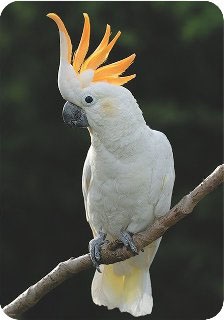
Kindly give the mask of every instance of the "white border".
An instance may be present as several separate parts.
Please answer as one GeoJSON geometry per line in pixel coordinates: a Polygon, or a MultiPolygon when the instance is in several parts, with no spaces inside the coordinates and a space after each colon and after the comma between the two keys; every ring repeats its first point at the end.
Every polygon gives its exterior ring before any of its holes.
{"type": "MultiPolygon", "coordinates": [[[[224,18],[224,1],[222,0],[215,0],[211,1],[201,0],[190,0],[193,1],[198,1],[209,2],[214,4],[219,8],[223,15],[224,18]]],[[[15,2],[17,1],[4,0],[0,0],[0,15],[1,15],[4,8],[11,3],[15,2]]],[[[209,319],[216,320],[223,320],[224,318],[224,304],[222,308],[220,311],[215,317],[209,319]]],[[[0,314],[0,320],[2,320],[3,319],[3,315],[1,312],[0,314]]],[[[183,1],[181,0],[164,0],[167,1],[183,1]]],[[[4,316],[4,319],[8,318],[8,319],[12,319],[6,316],[4,316]]],[[[121,0],[124,1],[133,1],[131,0],[121,0]]],[[[28,1],[30,0],[23,0],[23,2],[28,1]]],[[[64,0],[67,1],[73,1],[71,0],[64,0]]],[[[113,0],[116,1],[121,1],[119,0],[113,0]]],[[[100,1],[98,0],[93,0],[96,1],[100,1]]],[[[156,1],[160,1],[158,0],[153,0],[156,1]]],[[[85,2],[89,2],[91,1],[87,1],[85,2]]],[[[44,0],[39,0],[42,1],[44,0]]],[[[185,1],[187,0],[182,0],[185,1]]],[[[144,1],[146,0],[142,0],[144,1]]],[[[151,0],[147,0],[149,1],[151,0]]],[[[32,2],[34,2],[33,0],[32,2]]],[[[50,2],[49,0],[48,2],[50,2]]],[[[82,2],[84,2],[83,0],[82,2]]],[[[1,310],[1,306],[0,308],[1,310]]],[[[206,320],[208,320],[207,318],[206,320]]]]}
{"type": "MultiPolygon", "coordinates": [[[[201,0],[190,0],[193,1],[198,1],[209,2],[214,4],[219,8],[223,15],[224,17],[224,1],[222,0],[215,0],[211,1],[201,0]]],[[[11,3],[15,2],[17,1],[5,0],[0,0],[0,16],[5,7],[11,3]]],[[[74,0],[77,1],[87,2],[91,2],[93,1],[87,0],[74,0]]],[[[162,0],[165,1],[187,1],[185,0],[162,0]]],[[[142,0],[140,1],[146,1],[148,2],[153,1],[151,0],[142,0]]],[[[134,1],[132,0],[121,0],[124,1],[134,1]]],[[[23,0],[23,2],[27,1],[31,1],[29,0],[23,0]]],[[[72,0],[64,0],[67,1],[74,1],[72,0]]],[[[112,0],[115,1],[121,1],[119,0],[112,0]]],[[[159,0],[153,0],[154,1],[158,1],[159,3],[159,0]]],[[[44,0],[38,0],[41,1],[46,1],[44,0]]],[[[101,1],[99,0],[93,0],[96,1],[101,1]]],[[[50,2],[51,0],[47,1],[50,2]]],[[[33,0],[32,2],[34,2],[33,0]]],[[[36,2],[38,2],[37,0],[36,2]]]]}

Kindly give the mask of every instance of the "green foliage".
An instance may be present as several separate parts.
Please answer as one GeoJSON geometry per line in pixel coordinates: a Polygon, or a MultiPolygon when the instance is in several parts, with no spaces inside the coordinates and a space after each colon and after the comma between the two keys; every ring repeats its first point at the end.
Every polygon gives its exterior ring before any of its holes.
{"type": "MultiPolygon", "coordinates": [[[[111,55],[110,61],[115,61],[135,52],[137,56],[136,61],[130,68],[130,73],[135,72],[138,77],[127,85],[138,101],[147,122],[151,127],[164,132],[168,137],[173,147],[175,161],[176,177],[173,199],[173,204],[206,177],[222,160],[222,32],[223,17],[218,8],[210,2],[192,2],[15,2],[6,7],[1,17],[0,43],[2,68],[1,72],[2,166],[2,225],[1,305],[7,303],[50,270],[60,261],[86,252],[91,233],[85,218],[81,187],[81,173],[89,143],[88,133],[84,130],[72,130],[64,125],[61,118],[61,112],[64,102],[57,89],[57,73],[59,58],[59,40],[55,25],[45,17],[48,12],[56,12],[62,17],[71,35],[74,47],[78,44],[83,24],[82,12],[88,12],[92,22],[91,51],[97,46],[104,32],[106,23],[111,23],[113,35],[121,29],[122,35],[117,46],[111,55]]],[[[181,222],[166,234],[151,270],[155,305],[151,319],[202,319],[213,317],[222,306],[222,223],[221,217],[222,201],[221,190],[217,190],[200,203],[192,216],[181,222]]],[[[130,319],[129,315],[96,307],[91,301],[90,292],[91,272],[85,272],[57,288],[20,319],[130,319]]]]}
{"type": "Polygon", "coordinates": [[[194,41],[202,39],[209,36],[211,34],[221,26],[223,19],[222,14],[219,8],[211,2],[207,2],[202,5],[200,3],[188,2],[177,2],[173,7],[173,11],[181,23],[181,28],[182,36],[183,40],[188,41],[194,41]]]}

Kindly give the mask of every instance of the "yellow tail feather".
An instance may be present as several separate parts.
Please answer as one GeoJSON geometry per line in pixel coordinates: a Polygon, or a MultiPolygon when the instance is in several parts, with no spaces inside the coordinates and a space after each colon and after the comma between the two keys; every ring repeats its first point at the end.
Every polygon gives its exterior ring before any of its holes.
{"type": "Polygon", "coordinates": [[[139,255],[124,261],[110,265],[101,265],[102,274],[96,271],[94,277],[92,284],[92,297],[95,304],[106,306],[108,309],[119,308],[121,312],[128,312],[134,316],[142,316],[151,313],[153,304],[151,285],[149,269],[157,250],[161,239],[158,240],[146,247],[144,252],[139,253],[139,255]]]}
{"type": "Polygon", "coordinates": [[[149,314],[151,313],[153,302],[151,292],[151,285],[149,273],[148,269],[141,269],[133,267],[129,268],[128,265],[129,272],[126,274],[116,274],[113,265],[107,266],[101,266],[102,274],[96,272],[93,280],[92,287],[92,297],[95,304],[107,306],[108,309],[119,308],[121,312],[128,312],[134,316],[139,316],[149,314]]]}

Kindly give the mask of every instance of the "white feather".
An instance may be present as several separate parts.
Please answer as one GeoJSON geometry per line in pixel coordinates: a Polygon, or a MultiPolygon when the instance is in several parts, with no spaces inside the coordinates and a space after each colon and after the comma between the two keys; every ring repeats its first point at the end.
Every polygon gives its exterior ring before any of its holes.
{"type": "MultiPolygon", "coordinates": [[[[83,190],[87,219],[95,235],[100,229],[107,233],[109,239],[118,238],[122,229],[135,233],[141,231],[154,222],[155,218],[164,214],[169,210],[174,180],[174,168],[172,150],[169,142],[163,133],[150,129],[145,123],[142,113],[130,92],[126,89],[106,84],[100,83],[91,86],[85,90],[85,94],[94,96],[95,102],[91,108],[85,109],[90,124],[91,144],[84,166],[83,175],[83,190]]],[[[96,271],[92,285],[92,293],[93,301],[99,305],[105,305],[109,309],[117,307],[123,312],[128,312],[135,316],[139,316],[151,313],[153,302],[149,269],[159,245],[160,238],[145,249],[145,252],[126,261],[115,264],[110,268],[103,266],[101,275],[96,271]],[[129,294],[127,288],[132,288],[135,299],[130,302],[127,298],[129,294]],[[117,283],[117,290],[113,291],[111,286],[112,282],[117,283]]]]}
{"type": "Polygon", "coordinates": [[[110,282],[108,282],[107,275],[108,271],[106,266],[101,266],[102,272],[100,275],[96,270],[92,284],[92,293],[93,301],[97,304],[106,306],[110,309],[117,308],[122,312],[128,312],[135,316],[142,316],[151,313],[153,305],[151,282],[149,272],[149,267],[156,253],[161,239],[159,239],[147,247],[143,253],[141,252],[138,257],[134,257],[124,262],[116,263],[112,266],[114,274],[124,278],[122,291],[117,293],[115,290],[111,289],[110,282]],[[137,276],[132,284],[131,282],[133,274],[137,269],[137,276]],[[132,294],[132,286],[134,285],[136,290],[132,294]],[[131,293],[134,297],[129,297],[131,293]]]}
{"type": "MultiPolygon", "coordinates": [[[[87,116],[91,138],[91,145],[84,166],[82,184],[87,219],[95,236],[101,230],[107,233],[109,239],[119,238],[122,229],[134,233],[141,231],[154,222],[155,218],[164,214],[169,210],[174,180],[174,168],[172,150],[170,144],[165,135],[160,132],[150,129],[146,124],[141,111],[130,91],[121,86],[117,86],[104,82],[92,82],[94,74],[93,70],[88,70],[78,75],[68,61],[68,45],[65,33],[60,31],[60,63],[58,77],[58,86],[63,98],[83,109],[87,116]],[[91,105],[85,100],[86,96],[92,96],[91,105]]],[[[148,270],[156,253],[160,241],[159,239],[145,249],[145,252],[126,261],[109,266],[102,266],[103,274],[95,274],[92,285],[92,293],[93,301],[97,304],[106,306],[110,309],[117,307],[123,312],[128,312],[135,316],[139,316],[151,313],[153,303],[150,278],[148,270]],[[117,287],[113,287],[113,282],[117,283],[117,287]]]]}

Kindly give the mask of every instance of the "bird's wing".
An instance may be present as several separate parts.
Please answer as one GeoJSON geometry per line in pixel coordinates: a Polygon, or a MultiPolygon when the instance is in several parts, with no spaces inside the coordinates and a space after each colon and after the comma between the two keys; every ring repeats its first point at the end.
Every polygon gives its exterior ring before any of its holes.
{"type": "Polygon", "coordinates": [[[174,180],[174,176],[173,172],[167,172],[163,177],[160,191],[159,196],[159,198],[156,204],[154,212],[155,217],[159,217],[165,215],[168,211],[170,207],[172,194],[174,180]]]}
{"type": "Polygon", "coordinates": [[[90,157],[90,152],[88,152],[84,165],[83,169],[82,182],[82,189],[84,200],[85,209],[86,213],[86,218],[89,223],[89,218],[87,205],[87,201],[88,193],[90,185],[91,179],[91,174],[90,157]]]}
{"type": "Polygon", "coordinates": [[[154,213],[156,217],[162,216],[162,215],[166,214],[170,207],[173,187],[175,176],[173,157],[172,150],[170,144],[164,134],[157,132],[158,139],[160,139],[156,141],[157,148],[156,159],[156,167],[154,171],[154,177],[153,181],[154,189],[157,195],[157,201],[155,207],[154,213]]]}
{"type": "Polygon", "coordinates": [[[91,148],[90,148],[87,155],[84,165],[83,169],[82,182],[82,188],[84,200],[85,209],[86,213],[86,218],[89,223],[93,233],[94,237],[97,235],[97,232],[91,224],[89,217],[88,206],[87,201],[88,203],[88,195],[91,182],[91,176],[92,178],[91,169],[90,161],[91,153],[91,148]]]}

